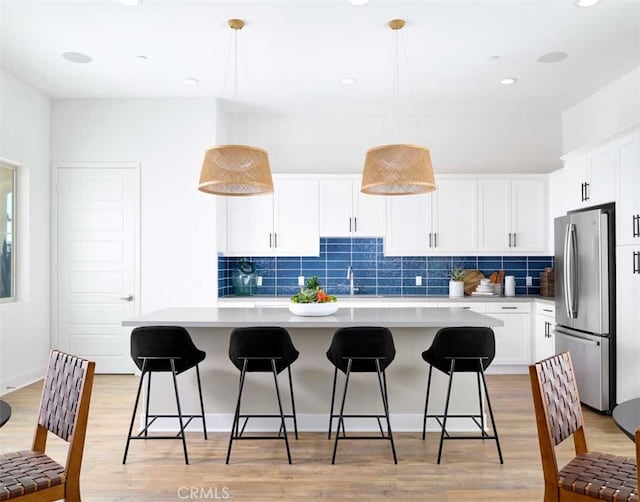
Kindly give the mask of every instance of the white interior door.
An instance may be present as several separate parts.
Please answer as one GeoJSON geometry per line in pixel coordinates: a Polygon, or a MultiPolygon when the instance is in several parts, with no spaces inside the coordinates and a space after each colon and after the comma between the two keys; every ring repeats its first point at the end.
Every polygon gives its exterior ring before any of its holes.
{"type": "Polygon", "coordinates": [[[137,312],[138,192],[138,175],[135,163],[109,168],[62,167],[58,168],[57,258],[58,344],[61,349],[96,362],[96,371],[103,373],[133,373],[133,365],[130,358],[129,340],[130,330],[121,326],[122,319],[133,317],[137,312]]]}

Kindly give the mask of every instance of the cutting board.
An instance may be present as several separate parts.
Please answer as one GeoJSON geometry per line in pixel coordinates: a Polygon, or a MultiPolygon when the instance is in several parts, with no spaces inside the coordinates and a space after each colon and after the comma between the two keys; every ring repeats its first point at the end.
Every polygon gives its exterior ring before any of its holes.
{"type": "Polygon", "coordinates": [[[472,292],[476,290],[476,288],[480,283],[481,279],[485,277],[481,271],[477,270],[468,270],[463,278],[464,286],[464,291],[466,295],[471,295],[472,292]]]}

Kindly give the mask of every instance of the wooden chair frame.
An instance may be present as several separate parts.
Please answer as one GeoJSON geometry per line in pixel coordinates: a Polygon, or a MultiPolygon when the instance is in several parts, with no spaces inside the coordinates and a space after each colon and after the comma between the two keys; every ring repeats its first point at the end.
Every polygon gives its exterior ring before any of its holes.
{"type": "MultiPolygon", "coordinates": [[[[529,367],[538,436],[544,479],[544,502],[559,502],[564,501],[573,502],[598,500],[589,496],[564,489],[559,483],[560,475],[554,447],[573,435],[574,448],[576,456],[589,453],[585,436],[583,416],[571,358],[569,353],[565,352],[538,362],[529,367]],[[569,418],[555,416],[553,424],[550,416],[552,412],[548,402],[544,399],[545,373],[545,365],[564,365],[567,378],[567,386],[568,394],[564,403],[570,414],[569,418]]],[[[640,426],[635,432],[636,444],[636,466],[640,457],[640,426]]]]}
{"type": "MultiPolygon", "coordinates": [[[[33,440],[31,452],[45,454],[47,436],[50,431],[69,443],[64,471],[64,479],[61,484],[39,489],[26,494],[10,496],[9,501],[17,500],[21,502],[46,502],[64,499],[68,502],[80,502],[80,473],[85,441],[87,422],[95,368],[95,363],[56,350],[52,350],[50,354],[48,368],[43,387],[38,421],[33,440]],[[73,372],[72,378],[76,377],[77,385],[73,390],[74,396],[64,398],[76,399],[72,422],[63,423],[51,414],[50,398],[60,390],[56,384],[55,379],[66,373],[67,378],[73,372]]],[[[5,488],[0,483],[0,490],[5,488]]]]}

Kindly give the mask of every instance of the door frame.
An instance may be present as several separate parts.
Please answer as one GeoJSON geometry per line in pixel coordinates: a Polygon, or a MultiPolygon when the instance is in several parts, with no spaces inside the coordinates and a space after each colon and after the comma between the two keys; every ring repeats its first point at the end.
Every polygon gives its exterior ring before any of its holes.
{"type": "Polygon", "coordinates": [[[60,169],[129,169],[134,171],[134,192],[136,196],[134,202],[134,247],[135,251],[134,262],[134,294],[136,300],[134,304],[134,316],[140,315],[141,295],[141,240],[141,212],[140,208],[141,198],[141,185],[140,180],[141,162],[117,162],[59,161],[54,163],[53,167],[51,189],[51,293],[51,301],[50,305],[51,313],[51,328],[50,343],[52,348],[59,348],[60,340],[58,327],[59,297],[58,270],[58,240],[59,188],[58,190],[60,169]]]}

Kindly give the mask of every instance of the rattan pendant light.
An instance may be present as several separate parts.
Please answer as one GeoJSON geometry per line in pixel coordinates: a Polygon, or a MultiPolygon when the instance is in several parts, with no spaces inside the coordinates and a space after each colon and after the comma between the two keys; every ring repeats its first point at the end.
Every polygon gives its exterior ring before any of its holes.
{"type": "MultiPolygon", "coordinates": [[[[268,156],[267,152],[260,148],[249,146],[235,144],[215,146],[205,152],[198,189],[203,192],[219,195],[232,196],[244,196],[270,194],[274,191],[268,156]]],[[[234,75],[235,139],[237,142],[238,130],[238,44],[237,39],[238,33],[244,26],[244,21],[239,19],[232,19],[227,22],[229,26],[234,32],[233,40],[234,52],[234,75]]]]}
{"type": "MultiPolygon", "coordinates": [[[[361,189],[362,193],[374,195],[407,195],[431,192],[436,189],[435,179],[429,150],[425,147],[408,144],[390,144],[369,149],[366,154],[361,189]]],[[[405,25],[405,21],[401,19],[393,19],[388,24],[394,35],[394,73],[393,85],[396,99],[399,94],[399,74],[398,33],[405,25]]]]}

